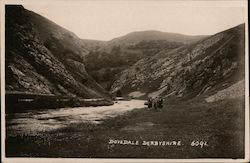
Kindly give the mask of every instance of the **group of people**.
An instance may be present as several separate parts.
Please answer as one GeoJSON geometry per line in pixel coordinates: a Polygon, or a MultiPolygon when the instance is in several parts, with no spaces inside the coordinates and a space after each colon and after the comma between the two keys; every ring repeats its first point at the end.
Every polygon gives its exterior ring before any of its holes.
{"type": "Polygon", "coordinates": [[[148,108],[151,109],[151,108],[155,110],[162,109],[163,105],[163,99],[161,97],[157,97],[155,98],[149,97],[148,100],[148,108]]]}

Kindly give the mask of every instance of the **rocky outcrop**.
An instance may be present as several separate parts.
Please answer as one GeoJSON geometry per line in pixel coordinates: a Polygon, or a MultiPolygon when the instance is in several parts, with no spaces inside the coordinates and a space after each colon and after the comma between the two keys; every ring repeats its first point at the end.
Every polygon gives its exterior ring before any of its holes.
{"type": "Polygon", "coordinates": [[[244,24],[238,26],[191,44],[184,45],[178,48],[171,50],[163,50],[154,56],[141,59],[130,68],[117,75],[116,79],[111,88],[111,92],[113,93],[119,90],[127,94],[139,90],[143,93],[150,95],[175,96],[181,97],[184,96],[196,96],[212,89],[223,82],[234,83],[244,78],[244,67],[245,69],[244,60],[245,55],[244,52],[245,48],[244,47],[244,24]]]}
{"type": "Polygon", "coordinates": [[[32,12],[25,9],[21,6],[11,5],[6,5],[6,63],[6,91],[16,91],[25,93],[50,94],[67,96],[72,97],[95,98],[99,97],[109,97],[108,93],[103,90],[88,74],[85,69],[83,59],[88,51],[83,47],[79,38],[72,33],[64,29],[52,22],[32,12]]]}

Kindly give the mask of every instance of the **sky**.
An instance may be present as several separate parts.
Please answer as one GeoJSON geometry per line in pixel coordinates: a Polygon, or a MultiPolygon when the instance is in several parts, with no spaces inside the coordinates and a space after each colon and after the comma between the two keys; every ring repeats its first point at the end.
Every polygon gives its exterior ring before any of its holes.
{"type": "Polygon", "coordinates": [[[46,17],[61,26],[75,33],[79,37],[84,39],[105,40],[110,40],[134,31],[157,30],[165,32],[170,32],[191,35],[211,35],[235,26],[246,21],[244,8],[242,6],[244,1],[229,2],[215,1],[206,2],[204,1],[170,1],[164,0],[155,1],[151,0],[147,1],[140,0],[132,1],[129,0],[123,1],[106,0],[102,1],[95,0],[91,1],[86,0],[82,1],[76,0],[68,2],[56,1],[49,1],[41,3],[24,3],[22,4],[26,9],[31,10],[41,15],[46,17]]]}

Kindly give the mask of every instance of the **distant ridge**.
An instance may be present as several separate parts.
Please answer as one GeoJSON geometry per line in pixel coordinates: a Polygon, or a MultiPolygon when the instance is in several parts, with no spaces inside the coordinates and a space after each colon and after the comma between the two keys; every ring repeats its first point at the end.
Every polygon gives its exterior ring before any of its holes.
{"type": "Polygon", "coordinates": [[[208,36],[203,35],[195,36],[193,36],[186,35],[175,33],[163,32],[154,30],[149,30],[145,31],[140,31],[132,32],[120,37],[112,39],[113,40],[108,41],[107,45],[118,45],[135,43],[135,44],[141,41],[154,40],[165,40],[171,42],[175,42],[188,43],[199,40],[208,36]]]}

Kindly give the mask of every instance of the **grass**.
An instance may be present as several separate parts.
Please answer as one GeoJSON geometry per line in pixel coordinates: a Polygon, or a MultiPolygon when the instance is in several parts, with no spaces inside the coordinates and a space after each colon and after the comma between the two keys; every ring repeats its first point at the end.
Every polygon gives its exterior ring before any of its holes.
{"type": "Polygon", "coordinates": [[[21,156],[26,157],[62,157],[111,158],[244,158],[244,99],[240,98],[210,103],[206,103],[203,99],[196,99],[184,101],[173,101],[165,102],[162,110],[157,111],[146,109],[137,109],[120,116],[110,119],[105,120],[102,124],[95,124],[83,123],[71,124],[67,127],[52,131],[39,134],[35,136],[22,135],[22,136],[7,137],[6,142],[6,149],[7,157],[21,156]],[[168,141],[177,140],[181,141],[182,146],[144,146],[140,145],[136,146],[130,145],[112,145],[108,143],[110,139],[127,140],[149,141],[153,140],[160,141],[164,140],[168,141]],[[208,146],[201,148],[201,146],[191,146],[192,140],[206,141],[208,146]]]}

